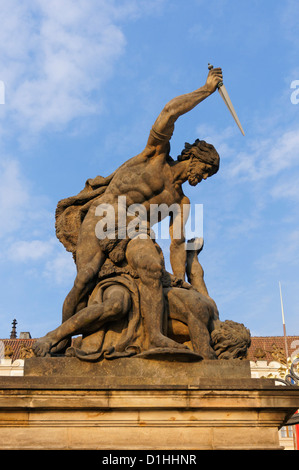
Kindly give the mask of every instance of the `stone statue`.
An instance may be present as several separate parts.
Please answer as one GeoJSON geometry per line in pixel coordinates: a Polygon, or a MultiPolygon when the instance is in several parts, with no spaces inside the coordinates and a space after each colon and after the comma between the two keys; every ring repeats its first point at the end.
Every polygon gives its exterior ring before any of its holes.
{"type": "Polygon", "coordinates": [[[197,239],[185,242],[184,227],[189,214],[190,201],[183,192],[182,185],[187,181],[194,186],[216,173],[219,168],[219,155],[213,146],[197,139],[192,145],[186,143],[181,155],[174,161],[170,155],[170,141],[177,118],[188,112],[213,93],[222,79],[222,72],[220,68],[210,70],[205,84],[196,91],[174,98],[164,108],[153,125],[145,148],[141,153],[125,162],[111,175],[105,178],[99,176],[86,182],[85,188],[76,196],[59,201],[56,212],[56,232],[58,238],[73,255],[78,270],[74,285],[64,301],[62,323],[59,327],[36,342],[33,349],[38,356],[61,354],[78,357],[83,360],[97,361],[103,358],[114,358],[126,356],[148,356],[157,354],[184,355],[199,359],[216,359],[220,356],[213,347],[211,333],[221,326],[217,306],[208,294],[198,256],[203,247],[203,239],[197,239]],[[153,235],[151,222],[160,220],[170,215],[170,260],[173,274],[166,272],[163,254],[153,235]],[[176,335],[174,330],[179,327],[182,334],[176,335]],[[82,335],[71,342],[71,337],[82,335]],[[180,335],[185,341],[177,341],[180,335]]]}

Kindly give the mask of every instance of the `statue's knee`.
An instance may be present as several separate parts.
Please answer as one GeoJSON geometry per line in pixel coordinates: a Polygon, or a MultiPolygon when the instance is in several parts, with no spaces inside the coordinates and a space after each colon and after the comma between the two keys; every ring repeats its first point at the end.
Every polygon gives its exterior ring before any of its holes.
{"type": "Polygon", "coordinates": [[[144,240],[134,240],[129,243],[126,254],[129,265],[131,265],[137,273],[139,277],[144,284],[152,284],[160,281],[162,277],[163,271],[163,262],[156,248],[153,244],[152,240],[146,239],[144,240]]]}
{"type": "Polygon", "coordinates": [[[137,271],[139,276],[141,280],[144,284],[149,285],[155,286],[157,283],[159,284],[161,280],[163,272],[161,264],[158,262],[152,262],[145,268],[140,269],[137,271]]]}
{"type": "Polygon", "coordinates": [[[119,299],[110,299],[105,302],[105,307],[115,315],[119,315],[119,314],[123,313],[123,304],[121,300],[119,299]]]}
{"type": "Polygon", "coordinates": [[[107,288],[104,292],[103,299],[106,305],[108,305],[112,309],[114,313],[119,314],[126,314],[131,307],[131,297],[129,291],[125,287],[116,285],[115,286],[111,286],[107,288]]]}
{"type": "Polygon", "coordinates": [[[162,276],[162,266],[160,262],[156,262],[151,264],[149,271],[150,277],[154,279],[160,279],[162,276]]]}

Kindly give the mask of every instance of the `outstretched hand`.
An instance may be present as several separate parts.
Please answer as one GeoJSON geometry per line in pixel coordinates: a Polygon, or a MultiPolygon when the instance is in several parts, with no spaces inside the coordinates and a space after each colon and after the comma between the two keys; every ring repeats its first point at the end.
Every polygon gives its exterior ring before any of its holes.
{"type": "Polygon", "coordinates": [[[213,68],[211,69],[210,69],[206,82],[206,87],[210,93],[214,93],[216,90],[219,83],[219,82],[223,81],[223,77],[222,70],[221,68],[213,68]]]}

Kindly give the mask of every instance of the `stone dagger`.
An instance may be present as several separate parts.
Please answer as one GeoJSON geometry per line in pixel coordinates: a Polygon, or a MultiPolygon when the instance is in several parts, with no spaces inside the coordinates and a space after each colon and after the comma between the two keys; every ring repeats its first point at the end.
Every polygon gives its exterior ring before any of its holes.
{"type": "MultiPolygon", "coordinates": [[[[224,101],[229,110],[232,115],[242,134],[245,136],[245,134],[237,115],[230,99],[226,89],[222,81],[220,81],[217,86],[219,93],[224,101]]],[[[213,69],[213,65],[209,64],[208,63],[208,68],[209,70],[213,69]]]]}

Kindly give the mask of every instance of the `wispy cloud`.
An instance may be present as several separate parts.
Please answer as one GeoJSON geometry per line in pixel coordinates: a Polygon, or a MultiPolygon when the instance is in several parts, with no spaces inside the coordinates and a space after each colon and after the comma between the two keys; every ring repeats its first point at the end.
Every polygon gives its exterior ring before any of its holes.
{"type": "Polygon", "coordinates": [[[286,130],[280,134],[277,133],[270,138],[251,141],[247,150],[238,154],[231,165],[230,172],[232,176],[254,181],[279,175],[282,171],[292,169],[299,166],[299,128],[286,130]]]}
{"type": "Polygon", "coordinates": [[[19,164],[16,160],[5,158],[4,157],[0,163],[0,215],[1,219],[0,232],[0,237],[5,236],[18,229],[22,224],[25,216],[24,212],[29,202],[30,197],[28,188],[25,179],[23,179],[19,164]]]}
{"type": "MultiPolygon", "coordinates": [[[[1,13],[3,20],[0,31],[0,78],[5,84],[5,105],[0,108],[1,133],[13,139],[15,144],[24,134],[30,143],[29,134],[38,135],[43,131],[63,130],[77,118],[101,113],[103,86],[114,72],[117,61],[126,51],[126,39],[122,29],[125,21],[134,21],[142,15],[157,15],[166,0],[126,0],[119,2],[112,0],[70,0],[46,2],[42,0],[30,0],[26,2],[12,1],[1,3],[1,13]]],[[[17,263],[21,266],[31,263],[33,274],[36,265],[47,281],[63,282],[69,275],[74,276],[75,265],[72,258],[53,236],[53,216],[46,208],[50,201],[38,192],[24,175],[22,166],[16,155],[4,157],[3,152],[0,164],[0,236],[5,240],[0,259],[7,263],[17,263]],[[45,221],[49,222],[47,229],[45,221]]]]}
{"type": "Polygon", "coordinates": [[[263,272],[276,272],[280,268],[287,267],[290,272],[294,266],[299,267],[299,252],[298,248],[299,244],[299,229],[290,230],[285,228],[279,233],[276,240],[268,248],[268,250],[260,259],[256,260],[256,267],[263,272]]]}
{"type": "Polygon", "coordinates": [[[6,97],[5,118],[13,120],[28,131],[36,132],[51,128],[60,129],[78,117],[101,112],[101,87],[111,75],[117,60],[125,51],[126,40],[120,25],[121,21],[133,19],[145,12],[150,14],[164,2],[157,0],[148,2],[128,0],[119,5],[115,1],[102,0],[95,2],[91,0],[78,1],[66,0],[62,3],[57,0],[46,2],[39,0],[32,0],[22,3],[12,0],[1,5],[1,12],[3,19],[0,34],[1,79],[6,83],[6,97]]]}
{"type": "Polygon", "coordinates": [[[47,197],[35,191],[34,186],[25,175],[22,166],[18,160],[8,155],[2,155],[0,165],[0,238],[5,239],[12,237],[17,239],[24,238],[25,233],[31,237],[35,237],[48,226],[52,218],[52,214],[50,213],[48,208],[49,202],[47,197]]]}
{"type": "Polygon", "coordinates": [[[48,281],[57,285],[68,285],[75,279],[76,271],[74,262],[71,254],[66,252],[61,246],[55,252],[54,256],[47,260],[44,267],[42,274],[48,281]]]}
{"type": "Polygon", "coordinates": [[[26,270],[28,276],[32,278],[41,277],[52,285],[69,285],[71,281],[75,279],[75,265],[71,254],[65,251],[64,249],[54,237],[49,239],[18,240],[12,241],[8,244],[5,256],[2,256],[2,262],[13,263],[14,265],[26,270]]]}
{"type": "Polygon", "coordinates": [[[22,262],[37,260],[50,257],[53,253],[54,248],[56,244],[56,239],[51,239],[49,240],[32,240],[26,241],[22,240],[12,243],[9,248],[8,253],[9,258],[13,260],[13,261],[22,262]]]}
{"type": "Polygon", "coordinates": [[[39,131],[49,126],[57,127],[68,123],[74,118],[100,111],[100,96],[95,103],[90,95],[108,78],[114,62],[124,50],[125,38],[120,29],[112,23],[109,13],[98,8],[90,15],[91,2],[64,2],[62,15],[60,1],[44,2],[36,0],[20,6],[19,2],[12,1],[7,4],[4,12],[6,19],[1,28],[0,42],[5,50],[2,71],[7,90],[6,103],[7,111],[20,125],[34,131],[39,131]],[[14,36],[16,31],[21,33],[18,40],[11,42],[5,39],[14,36]],[[12,3],[18,3],[15,10],[12,3]]]}
{"type": "Polygon", "coordinates": [[[71,254],[67,253],[52,234],[53,217],[44,206],[44,198],[37,194],[34,194],[28,181],[24,176],[20,165],[16,160],[5,158],[0,165],[0,235],[2,247],[0,253],[2,268],[12,269],[16,267],[27,270],[29,276],[41,276],[50,283],[58,285],[63,285],[70,282],[70,277],[75,275],[75,266],[71,254]]]}
{"type": "Polygon", "coordinates": [[[274,199],[287,199],[295,201],[299,201],[299,190],[298,175],[290,174],[287,179],[283,178],[279,179],[274,187],[272,188],[271,193],[274,199]]]}
{"type": "MultiPolygon", "coordinates": [[[[234,144],[233,138],[236,133],[236,129],[231,126],[227,127],[220,133],[213,128],[203,125],[197,126],[197,133],[205,139],[214,144],[221,158],[226,163],[221,168],[221,172],[226,178],[228,175],[232,182],[242,181],[248,181],[257,182],[280,176],[285,170],[289,171],[288,176],[293,182],[290,187],[285,183],[286,194],[295,195],[294,169],[299,170],[299,129],[297,124],[282,125],[281,123],[273,123],[272,129],[269,123],[267,125],[269,129],[266,139],[263,134],[254,138],[249,138],[245,139],[243,148],[234,144]]],[[[273,190],[273,195],[278,195],[277,190],[273,190]]]]}

